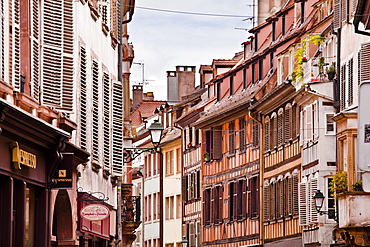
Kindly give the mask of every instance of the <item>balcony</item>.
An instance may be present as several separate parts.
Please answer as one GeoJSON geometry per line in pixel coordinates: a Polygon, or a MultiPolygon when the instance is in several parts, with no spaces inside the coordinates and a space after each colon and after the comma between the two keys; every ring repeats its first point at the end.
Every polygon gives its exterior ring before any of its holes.
{"type": "Polygon", "coordinates": [[[140,218],[141,214],[140,203],[140,196],[127,196],[122,198],[122,221],[125,222],[139,222],[139,224],[141,223],[140,218]]]}
{"type": "Polygon", "coordinates": [[[365,192],[359,191],[351,191],[338,195],[339,225],[339,229],[337,230],[341,239],[343,239],[347,245],[354,246],[370,246],[370,213],[368,209],[370,202],[370,194],[365,192]]]}

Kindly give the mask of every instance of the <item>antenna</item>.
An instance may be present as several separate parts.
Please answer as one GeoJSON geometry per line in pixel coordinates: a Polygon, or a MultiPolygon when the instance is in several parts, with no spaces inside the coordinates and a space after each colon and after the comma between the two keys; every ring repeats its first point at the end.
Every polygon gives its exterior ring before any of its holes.
{"type": "Polygon", "coordinates": [[[144,61],[140,61],[142,62],[134,62],[132,63],[140,66],[141,66],[142,70],[142,81],[138,84],[141,85],[148,85],[149,83],[149,81],[153,81],[155,80],[151,80],[145,79],[144,68],[145,64],[144,66],[144,61]]]}

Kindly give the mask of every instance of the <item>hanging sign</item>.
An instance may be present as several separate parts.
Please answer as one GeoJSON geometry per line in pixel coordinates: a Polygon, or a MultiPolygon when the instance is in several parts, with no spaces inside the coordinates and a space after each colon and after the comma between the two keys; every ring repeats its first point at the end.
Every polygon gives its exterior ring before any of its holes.
{"type": "Polygon", "coordinates": [[[81,217],[82,217],[87,220],[93,221],[97,221],[106,219],[110,214],[108,207],[105,206],[101,204],[91,204],[82,208],[80,212],[81,217]]]}
{"type": "Polygon", "coordinates": [[[62,153],[63,158],[56,171],[54,175],[53,180],[57,184],[52,188],[56,189],[65,188],[72,188],[72,184],[73,178],[72,180],[73,166],[73,153],[62,153]]]}

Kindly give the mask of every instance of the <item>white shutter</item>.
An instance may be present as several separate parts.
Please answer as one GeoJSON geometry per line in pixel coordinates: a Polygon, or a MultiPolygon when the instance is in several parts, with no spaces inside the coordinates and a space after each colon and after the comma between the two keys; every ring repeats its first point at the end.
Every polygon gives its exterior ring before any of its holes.
{"type": "Polygon", "coordinates": [[[341,0],[334,0],[334,11],[333,28],[336,29],[337,29],[341,27],[341,0]]]}
{"type": "Polygon", "coordinates": [[[365,43],[361,45],[360,60],[360,78],[361,82],[366,81],[370,81],[370,43],[365,43]]]}
{"type": "Polygon", "coordinates": [[[318,188],[318,179],[316,178],[312,178],[310,182],[310,188],[308,196],[309,202],[310,219],[310,223],[317,223],[318,221],[318,214],[315,206],[315,202],[313,198],[314,195],[318,188]]]}
{"type": "Polygon", "coordinates": [[[64,0],[63,9],[63,63],[62,86],[62,106],[58,109],[71,112],[73,108],[73,70],[74,72],[73,65],[74,61],[73,60],[73,41],[74,37],[73,22],[73,0],[64,0]]]}
{"type": "Polygon", "coordinates": [[[111,157],[110,152],[111,142],[110,144],[111,136],[110,126],[111,124],[110,118],[111,120],[110,111],[111,105],[110,94],[111,96],[110,89],[110,78],[108,73],[104,71],[103,76],[103,117],[104,139],[104,167],[105,169],[110,171],[111,173],[111,157]]]}
{"type": "Polygon", "coordinates": [[[113,139],[112,143],[113,153],[113,173],[116,175],[122,175],[123,165],[123,158],[122,154],[123,146],[123,94],[123,88],[120,82],[114,82],[113,85],[112,103],[113,103],[112,111],[113,131],[113,139]]]}
{"type": "Polygon", "coordinates": [[[302,225],[307,225],[308,212],[307,211],[307,199],[306,201],[307,192],[306,187],[307,187],[306,183],[300,183],[298,184],[299,190],[299,224],[302,225]]]}
{"type": "Polygon", "coordinates": [[[80,47],[80,79],[79,77],[80,83],[80,103],[79,101],[80,109],[80,146],[86,150],[87,146],[87,57],[86,50],[84,47],[80,47]]]}
{"type": "Polygon", "coordinates": [[[99,162],[99,143],[100,139],[99,130],[99,119],[100,121],[99,112],[99,66],[98,62],[94,59],[92,66],[92,108],[92,156],[93,160],[99,162]]]}
{"type": "Polygon", "coordinates": [[[72,111],[73,99],[73,0],[62,0],[58,1],[50,0],[45,0],[43,7],[43,48],[42,61],[43,65],[42,72],[42,103],[46,105],[52,106],[58,109],[68,111],[72,111]]]}

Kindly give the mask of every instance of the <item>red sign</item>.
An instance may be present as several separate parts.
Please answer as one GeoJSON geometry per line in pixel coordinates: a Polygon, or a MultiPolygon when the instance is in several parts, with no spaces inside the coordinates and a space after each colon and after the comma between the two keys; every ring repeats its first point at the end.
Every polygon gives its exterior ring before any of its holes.
{"type": "Polygon", "coordinates": [[[82,208],[80,214],[84,219],[92,221],[97,221],[106,219],[109,215],[109,210],[106,206],[99,204],[91,204],[82,208]]]}

